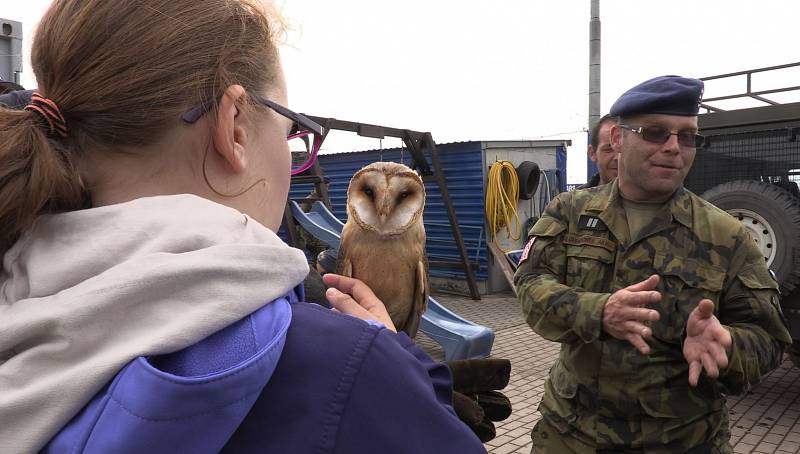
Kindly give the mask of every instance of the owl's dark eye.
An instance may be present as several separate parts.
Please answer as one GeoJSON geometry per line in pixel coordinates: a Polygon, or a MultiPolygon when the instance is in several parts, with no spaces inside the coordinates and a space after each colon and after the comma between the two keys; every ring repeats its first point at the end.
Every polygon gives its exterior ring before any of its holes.
{"type": "Polygon", "coordinates": [[[408,192],[403,192],[399,194],[399,199],[402,200],[408,197],[411,194],[408,192]]]}
{"type": "Polygon", "coordinates": [[[374,195],[374,193],[372,189],[368,187],[364,189],[364,193],[369,197],[372,198],[374,195]]]}

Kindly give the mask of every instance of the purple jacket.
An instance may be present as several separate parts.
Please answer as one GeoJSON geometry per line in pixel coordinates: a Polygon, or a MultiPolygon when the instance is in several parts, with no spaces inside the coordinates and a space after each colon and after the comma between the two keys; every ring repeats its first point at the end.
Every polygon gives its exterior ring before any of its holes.
{"type": "Polygon", "coordinates": [[[452,409],[452,381],[448,367],[434,361],[407,337],[309,303],[299,303],[293,295],[270,303],[247,318],[182,351],[169,355],[134,360],[48,444],[43,452],[62,453],[249,453],[486,453],[485,449],[471,430],[460,421],[452,409]]]}

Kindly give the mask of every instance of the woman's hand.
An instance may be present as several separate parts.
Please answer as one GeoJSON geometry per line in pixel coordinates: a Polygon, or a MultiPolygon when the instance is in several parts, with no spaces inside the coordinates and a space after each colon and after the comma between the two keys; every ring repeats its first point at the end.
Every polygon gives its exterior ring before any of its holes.
{"type": "Polygon", "coordinates": [[[382,301],[378,299],[369,287],[360,280],[339,275],[327,273],[323,277],[324,283],[330,287],[326,292],[326,297],[336,311],[350,315],[365,320],[373,320],[381,323],[389,330],[396,332],[396,329],[382,301]]]}

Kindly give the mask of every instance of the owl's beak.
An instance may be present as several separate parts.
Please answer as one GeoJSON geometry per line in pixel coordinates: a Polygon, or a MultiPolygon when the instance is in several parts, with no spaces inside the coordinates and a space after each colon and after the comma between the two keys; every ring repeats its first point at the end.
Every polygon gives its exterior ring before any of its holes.
{"type": "Polygon", "coordinates": [[[378,209],[378,214],[380,219],[383,224],[386,220],[390,211],[390,201],[389,197],[385,197],[381,202],[378,209]]]}

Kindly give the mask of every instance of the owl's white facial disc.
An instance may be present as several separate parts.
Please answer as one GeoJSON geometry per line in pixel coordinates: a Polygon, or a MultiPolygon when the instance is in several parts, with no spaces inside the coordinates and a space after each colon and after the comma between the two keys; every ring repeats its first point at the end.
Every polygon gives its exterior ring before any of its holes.
{"type": "Polygon", "coordinates": [[[394,234],[401,233],[418,219],[424,206],[424,189],[416,177],[400,174],[385,174],[379,171],[368,171],[362,173],[350,189],[349,200],[350,206],[356,216],[360,219],[362,226],[383,234],[394,234]]]}

